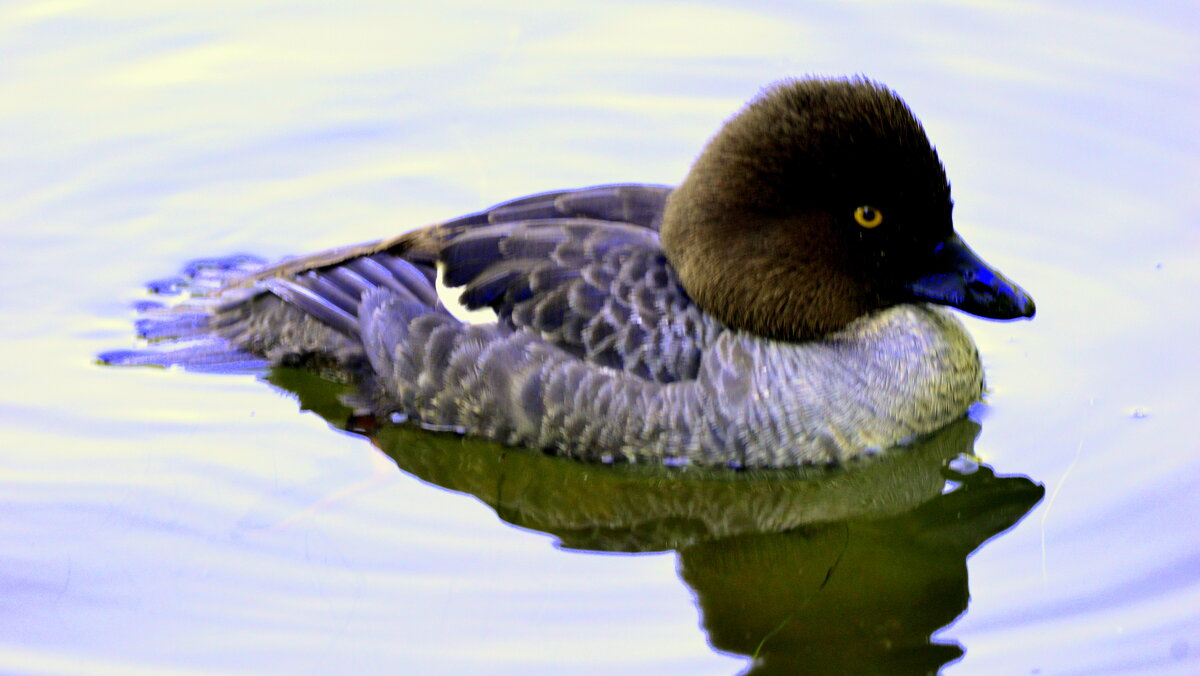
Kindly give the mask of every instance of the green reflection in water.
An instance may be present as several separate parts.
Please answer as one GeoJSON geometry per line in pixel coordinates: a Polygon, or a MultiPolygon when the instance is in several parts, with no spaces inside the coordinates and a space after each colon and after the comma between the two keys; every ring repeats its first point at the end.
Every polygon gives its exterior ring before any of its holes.
{"type": "Polygon", "coordinates": [[[743,471],[703,468],[589,464],[470,438],[428,432],[409,425],[377,426],[372,419],[356,419],[338,397],[351,390],[300,370],[275,369],[267,380],[298,395],[302,407],[320,414],[334,426],[366,435],[405,471],[425,481],[479,498],[508,523],[554,535],[564,548],[609,552],[678,551],[680,576],[695,593],[710,643],[718,650],[753,657],[748,673],[934,673],[964,652],[959,644],[935,642],[931,636],[966,611],[969,596],[966,558],[986,540],[1014,526],[1044,496],[1044,487],[1024,477],[998,477],[985,465],[965,474],[949,468],[950,461],[971,451],[980,426],[964,418],[901,452],[889,453],[839,469],[819,468],[743,471]]]}

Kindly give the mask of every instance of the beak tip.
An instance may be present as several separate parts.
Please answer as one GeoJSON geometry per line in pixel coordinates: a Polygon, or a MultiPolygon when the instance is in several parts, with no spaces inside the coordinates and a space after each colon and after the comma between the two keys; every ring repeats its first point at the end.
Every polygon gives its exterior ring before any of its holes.
{"type": "Polygon", "coordinates": [[[1012,318],[1017,319],[1023,318],[1030,319],[1034,317],[1036,313],[1036,305],[1032,298],[1026,294],[1023,290],[1017,289],[1014,295],[1014,310],[1012,318]]]}
{"type": "MultiPolygon", "coordinates": [[[[981,316],[1003,320],[1032,319],[1036,313],[1036,306],[1033,300],[1020,289],[1014,287],[1006,292],[993,295],[986,302],[981,304],[975,313],[981,316]],[[989,309],[993,314],[989,315],[989,309]]],[[[963,308],[970,312],[972,308],[963,308]]]]}

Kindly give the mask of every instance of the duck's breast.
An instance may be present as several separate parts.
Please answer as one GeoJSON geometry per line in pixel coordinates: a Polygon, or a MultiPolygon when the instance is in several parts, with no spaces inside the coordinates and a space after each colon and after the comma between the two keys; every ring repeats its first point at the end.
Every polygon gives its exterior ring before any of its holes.
{"type": "Polygon", "coordinates": [[[786,344],[740,332],[726,332],[711,352],[702,377],[712,386],[713,400],[739,431],[748,465],[771,465],[839,461],[882,450],[935,430],[962,416],[982,394],[983,372],[976,347],[960,321],[946,310],[926,305],[900,305],[863,318],[825,340],[786,344]]]}

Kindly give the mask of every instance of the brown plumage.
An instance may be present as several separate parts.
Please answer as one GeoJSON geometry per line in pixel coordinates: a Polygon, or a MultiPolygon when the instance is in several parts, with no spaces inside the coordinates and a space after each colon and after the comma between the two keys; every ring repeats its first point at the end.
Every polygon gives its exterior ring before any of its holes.
{"type": "Polygon", "coordinates": [[[901,302],[887,285],[903,280],[907,253],[950,232],[950,195],[945,173],[918,120],[892,91],[866,80],[795,80],[774,85],[727,122],[699,156],[684,182],[671,194],[661,229],[662,244],[688,293],[725,324],[782,340],[812,339],[839,329],[863,314],[901,302]],[[888,227],[868,233],[852,219],[856,206],[871,205],[884,212],[888,227]]]}

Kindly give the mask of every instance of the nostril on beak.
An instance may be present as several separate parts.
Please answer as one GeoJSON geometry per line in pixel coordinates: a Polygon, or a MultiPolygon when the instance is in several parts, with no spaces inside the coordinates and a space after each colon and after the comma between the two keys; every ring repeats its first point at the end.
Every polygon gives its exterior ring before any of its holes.
{"type": "Polygon", "coordinates": [[[967,289],[970,293],[980,296],[989,296],[994,294],[995,290],[988,284],[979,280],[968,282],[967,289]]]}

